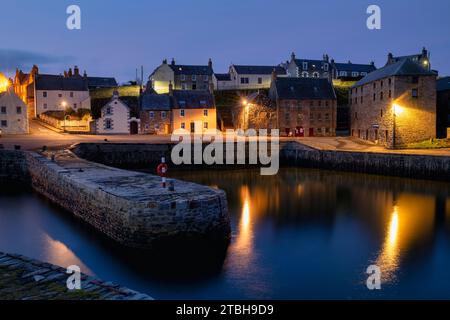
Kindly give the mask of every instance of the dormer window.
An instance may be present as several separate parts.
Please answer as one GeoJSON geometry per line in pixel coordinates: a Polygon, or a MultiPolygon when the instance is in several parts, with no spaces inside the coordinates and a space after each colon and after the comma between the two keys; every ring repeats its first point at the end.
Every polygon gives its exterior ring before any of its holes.
{"type": "Polygon", "coordinates": [[[328,63],[325,63],[324,66],[324,71],[328,71],[329,67],[328,63]]]}
{"type": "Polygon", "coordinates": [[[303,62],[303,70],[308,70],[308,62],[303,62]]]}
{"type": "Polygon", "coordinates": [[[352,72],[352,77],[356,77],[360,74],[358,72],[352,72]]]}

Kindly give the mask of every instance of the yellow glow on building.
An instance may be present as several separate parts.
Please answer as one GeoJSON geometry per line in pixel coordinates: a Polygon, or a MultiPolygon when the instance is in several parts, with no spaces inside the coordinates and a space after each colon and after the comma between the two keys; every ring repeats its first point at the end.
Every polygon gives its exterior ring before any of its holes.
{"type": "Polygon", "coordinates": [[[393,106],[394,112],[396,116],[401,115],[405,110],[406,109],[398,104],[394,103],[393,106]]]}
{"type": "Polygon", "coordinates": [[[6,91],[10,85],[10,83],[8,79],[0,72],[0,93],[6,91]]]}

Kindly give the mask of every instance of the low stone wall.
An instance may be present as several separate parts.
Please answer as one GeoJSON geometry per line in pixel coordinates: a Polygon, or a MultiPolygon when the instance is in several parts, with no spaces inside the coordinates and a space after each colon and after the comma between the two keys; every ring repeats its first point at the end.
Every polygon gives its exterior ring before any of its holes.
{"type": "Polygon", "coordinates": [[[384,153],[335,151],[315,150],[310,148],[306,148],[298,143],[290,143],[285,145],[281,152],[281,162],[286,165],[324,169],[342,171],[356,172],[424,179],[450,181],[450,157],[442,156],[416,155],[384,153]]]}
{"type": "Polygon", "coordinates": [[[161,177],[113,168],[80,159],[68,150],[56,153],[55,162],[37,153],[27,153],[27,162],[33,188],[109,237],[125,246],[140,249],[147,249],[160,242],[167,239],[198,237],[220,240],[228,240],[230,233],[230,227],[226,196],[223,191],[192,183],[174,180],[175,192],[161,186],[161,177]]]}
{"type": "MultiPolygon", "coordinates": [[[[450,181],[450,157],[441,156],[415,155],[388,153],[336,151],[317,150],[294,141],[280,143],[280,166],[295,166],[354,172],[406,177],[414,178],[450,181]]],[[[81,144],[73,146],[73,151],[80,157],[113,166],[154,168],[159,163],[162,156],[166,157],[168,163],[170,163],[170,156],[173,144],[113,144],[103,143],[101,144],[81,144]]],[[[199,168],[212,167],[234,168],[243,166],[216,165],[212,166],[202,165],[193,165],[199,168]]]]}
{"type": "Polygon", "coordinates": [[[5,300],[103,300],[154,300],[149,296],[110,282],[105,282],[97,278],[83,274],[81,276],[81,290],[68,290],[66,283],[69,276],[64,268],[16,254],[7,254],[0,252],[0,299],[5,300]]]}
{"type": "Polygon", "coordinates": [[[9,150],[0,150],[0,183],[21,183],[29,181],[29,178],[26,158],[25,153],[21,151],[9,150]]]}

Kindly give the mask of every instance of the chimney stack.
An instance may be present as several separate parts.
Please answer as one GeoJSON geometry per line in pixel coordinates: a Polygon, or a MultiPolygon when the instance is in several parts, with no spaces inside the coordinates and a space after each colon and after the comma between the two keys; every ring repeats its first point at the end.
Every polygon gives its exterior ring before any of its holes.
{"type": "Polygon", "coordinates": [[[294,52],[292,52],[291,57],[291,61],[295,60],[296,58],[296,56],[294,52]]]}
{"type": "Polygon", "coordinates": [[[213,66],[213,65],[211,57],[210,59],[209,57],[208,66],[211,70],[213,66]]]}
{"type": "Polygon", "coordinates": [[[174,66],[175,66],[176,62],[175,64],[175,60],[176,59],[172,58],[171,65],[174,66]]]}

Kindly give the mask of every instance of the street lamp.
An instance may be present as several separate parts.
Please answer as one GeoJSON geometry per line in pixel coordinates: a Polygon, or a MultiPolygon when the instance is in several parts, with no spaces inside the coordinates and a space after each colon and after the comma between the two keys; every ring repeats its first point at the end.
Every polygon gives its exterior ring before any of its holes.
{"type": "Polygon", "coordinates": [[[403,113],[404,109],[403,107],[395,103],[392,105],[393,113],[393,147],[395,150],[396,142],[396,117],[402,113],[403,113]]]}

